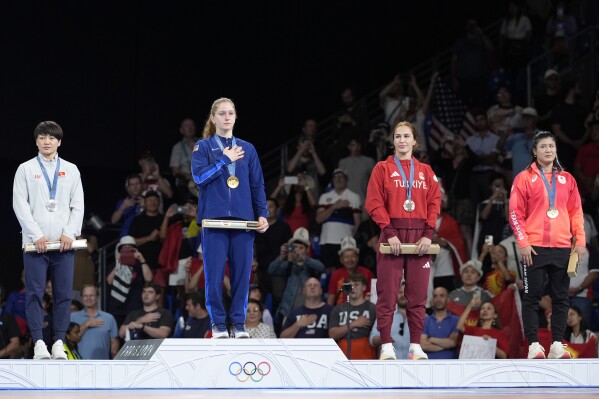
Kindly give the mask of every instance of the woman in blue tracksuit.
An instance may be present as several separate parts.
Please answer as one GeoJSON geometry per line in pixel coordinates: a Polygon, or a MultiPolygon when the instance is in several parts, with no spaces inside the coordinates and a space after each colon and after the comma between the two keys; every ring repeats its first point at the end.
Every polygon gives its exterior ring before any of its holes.
{"type": "MultiPolygon", "coordinates": [[[[192,174],[199,191],[198,200],[198,223],[204,219],[258,220],[258,232],[263,233],[268,228],[266,198],[262,170],[256,150],[252,144],[233,136],[233,128],[236,118],[236,112],[234,104],[229,98],[219,98],[213,104],[203,132],[203,139],[196,143],[192,156],[192,174]]],[[[227,323],[227,315],[222,302],[222,284],[225,273],[225,263],[229,262],[232,301],[229,311],[229,320],[232,327],[232,335],[236,338],[250,338],[244,326],[253,253],[254,231],[211,228],[203,228],[202,233],[202,243],[204,258],[204,269],[206,284],[206,307],[211,318],[213,338],[228,338],[227,323]]]]}

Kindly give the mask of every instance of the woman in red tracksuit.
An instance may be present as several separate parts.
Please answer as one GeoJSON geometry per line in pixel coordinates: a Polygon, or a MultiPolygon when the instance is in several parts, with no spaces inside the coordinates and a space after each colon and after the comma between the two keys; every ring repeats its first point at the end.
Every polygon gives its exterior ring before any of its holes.
{"type": "Polygon", "coordinates": [[[369,182],[365,207],[372,218],[381,228],[379,243],[389,243],[393,254],[377,254],[377,296],[376,315],[382,343],[380,359],[396,359],[392,344],[391,329],[397,296],[405,268],[405,296],[408,301],[407,316],[410,333],[409,359],[428,359],[420,346],[420,337],[424,325],[425,309],[431,262],[431,257],[426,254],[430,246],[440,209],[441,197],[438,181],[429,165],[423,164],[413,158],[412,153],[417,144],[415,126],[408,122],[400,122],[395,126],[393,136],[394,155],[378,163],[373,170],[369,182]],[[403,243],[417,243],[417,255],[402,255],[400,245],[403,243]]]}
{"type": "Polygon", "coordinates": [[[571,174],[564,171],[557,158],[556,142],[553,133],[543,130],[533,137],[531,165],[516,176],[513,183],[509,206],[509,221],[519,247],[524,265],[523,272],[524,294],[522,298],[522,315],[524,331],[529,343],[528,358],[545,358],[545,351],[538,341],[538,312],[539,302],[544,293],[546,280],[548,280],[552,301],[551,326],[553,339],[548,358],[570,358],[570,353],[563,348],[562,341],[564,335],[569,305],[568,297],[570,280],[567,273],[567,268],[573,237],[576,243],[574,250],[579,256],[579,263],[586,250],[582,205],[576,181],[571,174]]]}

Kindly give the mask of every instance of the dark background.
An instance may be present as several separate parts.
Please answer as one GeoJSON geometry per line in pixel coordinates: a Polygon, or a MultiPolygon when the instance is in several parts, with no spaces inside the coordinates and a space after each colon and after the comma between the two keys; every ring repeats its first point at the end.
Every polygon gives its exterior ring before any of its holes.
{"type": "Polygon", "coordinates": [[[254,143],[261,154],[297,135],[306,116],[321,120],[340,108],[339,93],[346,86],[354,87],[358,97],[387,83],[397,72],[404,71],[450,46],[462,34],[466,18],[476,17],[482,27],[503,16],[507,2],[459,1],[296,1],[222,2],[188,1],[88,1],[40,2],[16,1],[0,2],[0,46],[2,53],[0,80],[0,111],[3,133],[0,174],[4,195],[0,196],[1,282],[10,290],[17,283],[22,264],[20,248],[20,228],[12,210],[12,182],[17,165],[37,154],[32,132],[39,121],[54,120],[62,126],[65,134],[59,155],[77,164],[82,173],[87,213],[93,212],[108,220],[116,200],[124,194],[124,177],[137,169],[137,157],[143,150],[151,150],[166,171],[172,145],[179,140],[178,125],[184,117],[194,118],[200,132],[212,102],[221,95],[234,99],[239,116],[234,133],[254,143]]]}

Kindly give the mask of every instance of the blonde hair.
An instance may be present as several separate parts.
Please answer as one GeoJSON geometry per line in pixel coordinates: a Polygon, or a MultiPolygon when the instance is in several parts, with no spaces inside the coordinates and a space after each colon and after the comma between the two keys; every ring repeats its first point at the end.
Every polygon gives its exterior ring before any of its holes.
{"type": "Polygon", "coordinates": [[[397,123],[393,129],[392,134],[394,138],[395,131],[400,127],[404,126],[409,128],[412,133],[415,143],[413,149],[414,150],[418,149],[419,148],[419,144],[417,140],[417,131],[416,127],[413,123],[406,121],[401,121],[397,123]]]}
{"type": "Polygon", "coordinates": [[[226,98],[222,97],[214,101],[211,107],[211,110],[206,121],[203,132],[203,138],[208,138],[212,136],[216,133],[216,125],[212,122],[211,117],[214,116],[219,105],[226,102],[231,103],[235,110],[235,105],[231,99],[226,98]]]}

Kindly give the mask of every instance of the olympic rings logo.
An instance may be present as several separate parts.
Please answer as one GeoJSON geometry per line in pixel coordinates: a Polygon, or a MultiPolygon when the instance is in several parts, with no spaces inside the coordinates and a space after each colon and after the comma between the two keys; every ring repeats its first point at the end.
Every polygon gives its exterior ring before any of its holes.
{"type": "Polygon", "coordinates": [[[240,362],[234,361],[229,366],[229,371],[231,375],[236,377],[239,382],[245,382],[250,379],[255,382],[260,382],[264,377],[270,373],[271,367],[269,363],[264,361],[259,363],[257,366],[254,362],[248,361],[242,366],[240,362]]]}

